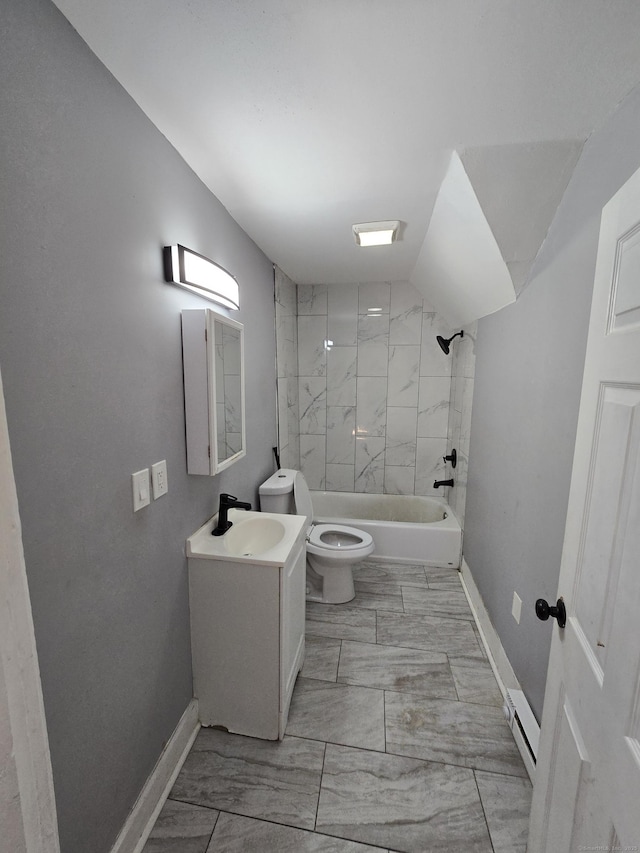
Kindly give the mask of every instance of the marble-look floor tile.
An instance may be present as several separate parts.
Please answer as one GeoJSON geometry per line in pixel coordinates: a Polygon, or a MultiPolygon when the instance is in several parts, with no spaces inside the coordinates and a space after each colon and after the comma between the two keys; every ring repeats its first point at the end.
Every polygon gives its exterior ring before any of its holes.
{"type": "Polygon", "coordinates": [[[142,853],[205,853],[219,814],[217,810],[171,800],[167,800],[162,809],[143,849],[142,853]]]}
{"type": "Polygon", "coordinates": [[[460,589],[461,585],[460,572],[456,569],[448,568],[426,567],[425,569],[428,585],[431,589],[448,588],[460,589]]]}
{"type": "Polygon", "coordinates": [[[480,659],[477,655],[465,656],[464,654],[448,653],[449,662],[452,667],[463,668],[470,668],[480,670],[488,674],[494,675],[489,661],[484,653],[484,649],[482,649],[482,656],[480,659]]]}
{"type": "Polygon", "coordinates": [[[377,642],[386,645],[401,646],[448,654],[450,658],[460,656],[484,662],[485,657],[471,624],[462,619],[450,619],[418,614],[403,614],[380,611],[377,616],[377,642]]]}
{"type": "Polygon", "coordinates": [[[287,736],[282,742],[261,740],[232,734],[214,729],[201,729],[171,791],[170,798],[253,817],[313,830],[316,812],[324,752],[324,743],[287,736]]]}
{"type": "Polygon", "coordinates": [[[457,698],[453,679],[446,655],[426,652],[419,650],[343,641],[338,672],[338,682],[437,698],[457,698]]]}
{"type": "Polygon", "coordinates": [[[405,694],[387,692],[385,696],[385,713],[387,737],[387,752],[511,775],[526,776],[526,769],[501,709],[497,708],[446,700],[433,700],[405,694]]]}
{"type": "Polygon", "coordinates": [[[528,779],[476,771],[476,778],[495,853],[526,853],[532,790],[532,786],[528,779]]]}
{"type": "Polygon", "coordinates": [[[365,642],[376,642],[376,615],[375,611],[343,605],[324,604],[315,602],[307,602],[306,609],[306,634],[311,635],[353,640],[365,642]]]}
{"type": "Polygon", "coordinates": [[[454,850],[463,850],[467,853],[492,853],[487,827],[472,772],[461,768],[361,750],[356,750],[328,744],[326,754],[316,828],[320,832],[325,832],[365,843],[382,846],[409,853],[449,853],[454,850]]]}
{"type": "Polygon", "coordinates": [[[356,747],[385,751],[384,714],[384,693],[379,690],[311,679],[297,678],[290,706],[287,734],[303,738],[309,738],[356,747]]]}
{"type": "Polygon", "coordinates": [[[483,668],[461,667],[453,665],[451,668],[457,691],[458,697],[461,701],[475,704],[490,705],[502,707],[504,700],[494,675],[490,669],[483,668]]]}
{"type": "Polygon", "coordinates": [[[341,645],[341,640],[337,639],[307,635],[305,643],[305,657],[303,667],[300,674],[306,678],[314,678],[326,681],[336,681],[341,645]]]}
{"type": "Polygon", "coordinates": [[[354,607],[400,612],[404,612],[402,589],[399,584],[374,582],[373,583],[354,578],[354,587],[357,595],[349,604],[354,607]]]}
{"type": "Polygon", "coordinates": [[[342,839],[251,818],[222,813],[206,853],[381,853],[380,849],[342,839]]]}
{"type": "Polygon", "coordinates": [[[354,568],[353,575],[355,580],[373,582],[402,582],[402,584],[412,584],[427,585],[427,580],[424,567],[419,565],[396,563],[384,561],[364,560],[354,568]]]}
{"type": "Polygon", "coordinates": [[[468,621],[473,621],[473,616],[466,597],[462,589],[421,589],[413,587],[405,587],[402,594],[405,613],[421,613],[427,615],[444,617],[454,619],[462,619],[468,621]]]}

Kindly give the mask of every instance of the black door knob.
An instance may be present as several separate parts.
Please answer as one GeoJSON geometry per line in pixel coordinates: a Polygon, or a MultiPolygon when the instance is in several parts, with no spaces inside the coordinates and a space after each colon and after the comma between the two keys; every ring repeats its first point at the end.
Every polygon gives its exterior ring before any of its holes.
{"type": "Polygon", "coordinates": [[[566,609],[562,598],[559,598],[555,606],[550,606],[546,600],[542,599],[537,599],[535,606],[536,615],[540,620],[545,621],[552,617],[557,619],[559,628],[564,628],[566,624],[566,609]]]}

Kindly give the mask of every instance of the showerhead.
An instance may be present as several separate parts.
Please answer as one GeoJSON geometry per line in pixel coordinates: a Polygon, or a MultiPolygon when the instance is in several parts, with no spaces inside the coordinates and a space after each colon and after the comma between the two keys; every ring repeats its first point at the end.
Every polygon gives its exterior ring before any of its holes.
{"type": "Polygon", "coordinates": [[[436,339],[439,345],[443,352],[447,355],[450,353],[450,345],[454,338],[458,336],[463,337],[465,332],[462,330],[455,334],[449,339],[444,339],[442,336],[438,335],[436,339]]]}

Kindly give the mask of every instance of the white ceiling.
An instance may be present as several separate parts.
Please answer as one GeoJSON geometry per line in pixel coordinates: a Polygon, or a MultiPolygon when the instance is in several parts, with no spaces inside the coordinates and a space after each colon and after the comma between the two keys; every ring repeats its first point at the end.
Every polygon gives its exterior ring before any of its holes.
{"type": "Polygon", "coordinates": [[[518,291],[542,242],[585,139],[640,79],[640,0],[181,0],[54,0],[74,27],[237,221],[273,261],[298,283],[408,280],[412,276],[429,224],[433,206],[453,150],[457,150],[518,291]],[[352,223],[396,218],[404,222],[401,241],[390,247],[363,249],[354,245],[352,223]]]}

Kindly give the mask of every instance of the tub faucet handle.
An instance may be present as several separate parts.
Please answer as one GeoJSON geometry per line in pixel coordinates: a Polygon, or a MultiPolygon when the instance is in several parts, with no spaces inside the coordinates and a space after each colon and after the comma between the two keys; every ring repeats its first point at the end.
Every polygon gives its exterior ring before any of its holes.
{"type": "Polygon", "coordinates": [[[457,452],[455,448],[453,448],[450,455],[443,456],[443,460],[446,464],[447,460],[451,462],[451,466],[455,469],[457,464],[457,452]]]}

